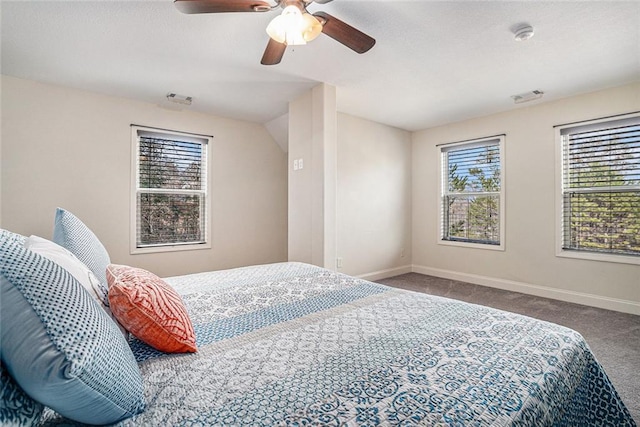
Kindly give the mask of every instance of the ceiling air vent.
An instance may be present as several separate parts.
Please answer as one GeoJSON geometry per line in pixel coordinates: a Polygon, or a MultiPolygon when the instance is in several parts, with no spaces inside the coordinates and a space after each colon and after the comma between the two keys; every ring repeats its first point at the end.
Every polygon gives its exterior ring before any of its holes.
{"type": "Polygon", "coordinates": [[[179,95],[175,93],[169,93],[165,96],[169,102],[171,102],[183,105],[191,105],[193,100],[191,96],[187,96],[179,95]]]}
{"type": "Polygon", "coordinates": [[[523,93],[511,96],[511,97],[514,101],[515,104],[517,104],[531,101],[537,99],[541,98],[543,96],[544,92],[540,90],[534,90],[527,92],[523,93]]]}

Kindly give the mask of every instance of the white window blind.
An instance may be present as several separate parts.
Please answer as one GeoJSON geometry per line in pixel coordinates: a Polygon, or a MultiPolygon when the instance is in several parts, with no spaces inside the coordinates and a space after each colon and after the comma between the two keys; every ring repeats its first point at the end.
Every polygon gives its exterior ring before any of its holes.
{"type": "Polygon", "coordinates": [[[572,126],[561,129],[562,157],[562,249],[566,250],[623,255],[640,256],[640,116],[572,126]]]}
{"type": "Polygon", "coordinates": [[[207,182],[207,138],[201,138],[175,133],[164,133],[158,130],[150,130],[139,129],[136,133],[135,232],[135,248],[146,248],[188,245],[204,245],[208,243],[207,205],[208,201],[207,182]]]}
{"type": "Polygon", "coordinates": [[[503,222],[502,161],[502,137],[495,137],[470,142],[441,147],[442,164],[441,231],[441,240],[446,241],[498,246],[501,245],[503,222]]]}

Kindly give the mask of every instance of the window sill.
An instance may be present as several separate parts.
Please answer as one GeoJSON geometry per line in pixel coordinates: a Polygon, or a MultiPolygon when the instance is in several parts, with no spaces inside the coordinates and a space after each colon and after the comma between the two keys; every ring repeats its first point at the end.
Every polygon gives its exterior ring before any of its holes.
{"type": "Polygon", "coordinates": [[[445,240],[439,239],[438,243],[439,245],[452,246],[480,249],[496,251],[506,251],[503,243],[499,245],[484,244],[476,243],[455,241],[445,240]]]}
{"type": "Polygon", "coordinates": [[[130,250],[131,255],[158,253],[171,252],[188,251],[210,249],[212,247],[211,243],[201,243],[199,244],[187,244],[171,245],[153,246],[140,248],[136,247],[132,247],[130,250]]]}
{"type": "Polygon", "coordinates": [[[640,265],[640,257],[599,253],[588,252],[573,250],[561,250],[556,253],[557,257],[569,258],[603,262],[618,263],[637,265],[640,265]]]}

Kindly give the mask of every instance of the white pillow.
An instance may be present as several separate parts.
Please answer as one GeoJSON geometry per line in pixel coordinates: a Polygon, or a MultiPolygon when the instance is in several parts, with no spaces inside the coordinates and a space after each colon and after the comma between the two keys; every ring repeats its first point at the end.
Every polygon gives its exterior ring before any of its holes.
{"type": "Polygon", "coordinates": [[[108,305],[108,296],[104,294],[103,289],[100,282],[92,271],[73,254],[68,250],[53,242],[35,235],[32,235],[24,241],[24,247],[54,262],[71,274],[91,295],[115,322],[127,340],[129,335],[125,328],[119,323],[111,311],[108,305]]]}

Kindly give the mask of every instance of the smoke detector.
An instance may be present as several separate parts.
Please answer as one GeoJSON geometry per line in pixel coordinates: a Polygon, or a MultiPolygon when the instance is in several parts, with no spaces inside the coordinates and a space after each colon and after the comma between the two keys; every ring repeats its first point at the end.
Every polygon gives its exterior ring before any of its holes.
{"type": "Polygon", "coordinates": [[[525,41],[533,37],[534,35],[534,31],[533,27],[527,24],[522,24],[518,26],[513,30],[515,40],[518,41],[525,41]]]}
{"type": "Polygon", "coordinates": [[[527,102],[537,99],[541,98],[543,96],[544,92],[540,90],[535,90],[523,93],[511,96],[511,98],[515,101],[513,102],[517,104],[527,102]]]}

